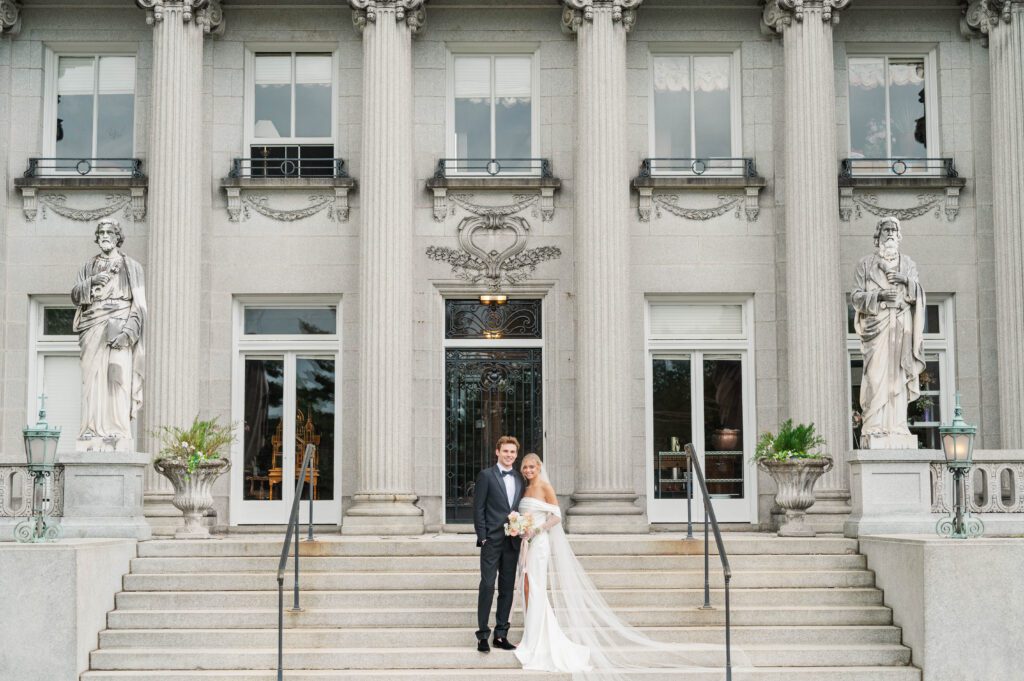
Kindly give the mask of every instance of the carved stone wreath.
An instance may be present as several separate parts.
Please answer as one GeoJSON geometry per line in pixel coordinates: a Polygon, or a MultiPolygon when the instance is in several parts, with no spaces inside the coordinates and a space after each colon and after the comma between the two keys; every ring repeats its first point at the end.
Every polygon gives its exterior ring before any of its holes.
{"type": "Polygon", "coordinates": [[[48,211],[73,221],[91,222],[123,211],[124,217],[132,222],[144,220],[146,211],[143,193],[141,189],[127,194],[107,194],[104,198],[105,204],[97,208],[77,207],[68,205],[66,194],[39,194],[23,191],[24,206],[23,210],[28,220],[35,220],[37,215],[46,220],[48,211]]]}
{"type": "Polygon", "coordinates": [[[430,259],[450,264],[454,275],[473,284],[485,282],[493,289],[513,285],[529,278],[539,263],[559,258],[561,254],[559,247],[547,246],[525,249],[530,226],[526,219],[516,214],[536,204],[539,196],[513,196],[514,203],[500,206],[485,206],[473,203],[470,195],[452,194],[447,197],[453,206],[459,206],[471,214],[461,220],[457,228],[459,249],[437,246],[427,247],[426,254],[430,259]],[[477,240],[481,235],[494,236],[508,233],[513,237],[511,243],[503,249],[482,247],[477,240]]]}

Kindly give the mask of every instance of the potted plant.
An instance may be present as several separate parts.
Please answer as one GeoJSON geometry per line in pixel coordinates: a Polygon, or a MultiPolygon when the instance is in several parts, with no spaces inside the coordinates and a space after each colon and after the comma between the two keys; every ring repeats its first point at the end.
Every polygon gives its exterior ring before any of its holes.
{"type": "Polygon", "coordinates": [[[825,440],[816,433],[814,424],[794,424],[791,418],[780,424],[778,433],[766,432],[762,434],[757,444],[754,458],[758,466],[772,477],[778,488],[775,501],[785,512],[785,521],[778,530],[778,536],[805,537],[814,536],[815,531],[804,522],[805,513],[815,502],[813,487],[818,478],[833,467],[833,459],[813,450],[825,444],[825,440]]]}
{"type": "Polygon", "coordinates": [[[197,415],[190,427],[184,428],[165,426],[157,430],[155,434],[161,439],[162,449],[153,463],[155,470],[170,480],[174,489],[172,504],[183,513],[184,527],[174,534],[176,538],[210,538],[209,531],[200,521],[213,504],[212,485],[216,479],[230,468],[230,461],[221,457],[221,450],[234,440],[234,426],[220,424],[217,419],[201,420],[197,415]]]}

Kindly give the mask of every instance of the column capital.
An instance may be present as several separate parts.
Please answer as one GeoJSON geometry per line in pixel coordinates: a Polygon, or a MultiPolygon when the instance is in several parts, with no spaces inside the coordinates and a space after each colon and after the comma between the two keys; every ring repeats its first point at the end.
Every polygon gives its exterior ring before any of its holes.
{"type": "Polygon", "coordinates": [[[5,35],[15,35],[19,33],[21,28],[21,3],[17,0],[0,0],[0,34],[5,35]]]}
{"type": "Polygon", "coordinates": [[[852,0],[765,0],[762,18],[762,31],[767,34],[780,34],[794,22],[799,23],[803,22],[806,16],[819,13],[822,21],[834,24],[839,22],[839,16],[838,12],[846,8],[852,0]]]}
{"type": "Polygon", "coordinates": [[[562,29],[568,33],[576,33],[584,21],[590,22],[594,20],[594,9],[605,9],[611,11],[613,22],[617,23],[621,22],[628,33],[636,22],[636,10],[644,0],[560,0],[564,5],[562,17],[562,29]]]}
{"type": "Polygon", "coordinates": [[[981,39],[983,45],[987,46],[989,32],[1001,24],[1009,24],[1012,20],[1015,7],[1020,11],[1024,11],[1024,0],[970,0],[962,9],[961,32],[965,37],[981,39]]]}
{"type": "Polygon", "coordinates": [[[195,20],[197,24],[203,27],[204,33],[219,35],[223,34],[225,27],[223,10],[221,4],[221,0],[135,0],[136,5],[147,12],[147,24],[154,25],[163,21],[168,10],[180,9],[182,20],[187,23],[195,20]]]}
{"type": "Polygon", "coordinates": [[[406,22],[414,35],[422,29],[425,22],[425,11],[424,6],[427,0],[347,0],[353,11],[353,24],[360,33],[365,29],[367,23],[376,23],[380,11],[390,11],[394,13],[396,22],[406,22]]]}

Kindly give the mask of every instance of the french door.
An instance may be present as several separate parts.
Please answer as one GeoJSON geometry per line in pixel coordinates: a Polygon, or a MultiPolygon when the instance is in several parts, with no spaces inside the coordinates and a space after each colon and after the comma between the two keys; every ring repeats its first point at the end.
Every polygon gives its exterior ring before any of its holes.
{"type": "Polygon", "coordinates": [[[336,355],[284,350],[283,352],[245,353],[241,358],[242,420],[232,468],[232,496],[238,500],[239,524],[280,524],[288,521],[306,445],[313,444],[316,448],[311,468],[304,473],[305,489],[300,506],[300,520],[308,520],[308,499],[312,494],[315,523],[336,523],[340,521],[340,471],[336,464],[336,444],[338,440],[338,388],[336,355]]]}
{"type": "MultiPolygon", "coordinates": [[[[754,445],[754,423],[750,407],[747,353],[740,351],[715,352],[694,350],[651,353],[647,369],[648,377],[648,514],[651,522],[682,522],[686,521],[689,478],[686,457],[681,453],[687,443],[692,443],[706,479],[709,494],[719,522],[750,522],[753,516],[753,470],[750,464],[754,445]]],[[[704,513],[700,487],[693,478],[693,518],[703,520],[704,513]]]]}

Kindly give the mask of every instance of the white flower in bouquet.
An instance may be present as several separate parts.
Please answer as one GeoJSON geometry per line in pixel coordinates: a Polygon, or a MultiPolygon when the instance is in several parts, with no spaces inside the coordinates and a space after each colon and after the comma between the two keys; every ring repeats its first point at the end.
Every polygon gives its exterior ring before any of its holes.
{"type": "Polygon", "coordinates": [[[514,511],[508,515],[508,522],[504,524],[504,529],[505,535],[515,537],[524,535],[535,529],[533,518],[531,514],[522,515],[514,511]]]}

